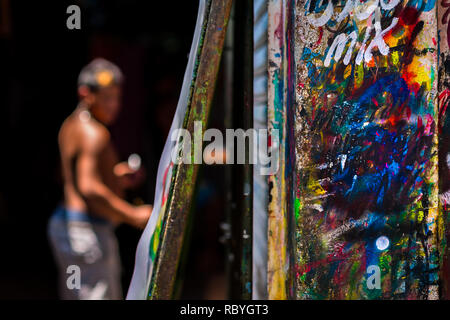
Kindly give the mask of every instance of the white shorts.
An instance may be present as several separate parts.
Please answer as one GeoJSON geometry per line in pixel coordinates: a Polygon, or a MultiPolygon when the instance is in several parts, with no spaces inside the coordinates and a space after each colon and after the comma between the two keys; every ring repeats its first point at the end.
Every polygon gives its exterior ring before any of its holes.
{"type": "Polygon", "coordinates": [[[113,226],[105,220],[93,218],[86,214],[69,210],[59,206],[48,223],[48,235],[59,272],[59,290],[60,298],[66,300],[99,300],[122,299],[120,258],[117,241],[113,226]]]}

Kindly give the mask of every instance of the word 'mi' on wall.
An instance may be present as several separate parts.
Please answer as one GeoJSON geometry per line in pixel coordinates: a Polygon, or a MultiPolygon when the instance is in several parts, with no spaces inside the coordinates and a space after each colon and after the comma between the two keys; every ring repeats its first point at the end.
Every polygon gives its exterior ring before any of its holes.
{"type": "Polygon", "coordinates": [[[343,28],[343,32],[336,36],[327,53],[324,63],[325,68],[329,66],[333,57],[337,63],[341,58],[348,44],[348,47],[343,60],[344,65],[348,65],[352,57],[357,40],[362,38],[355,29],[359,27],[365,29],[355,61],[357,65],[360,65],[363,59],[368,63],[372,60],[372,52],[376,47],[383,56],[389,54],[389,47],[382,38],[397,25],[399,19],[396,17],[392,18],[391,22],[386,28],[382,29],[382,20],[389,17],[390,13],[400,2],[400,0],[376,0],[368,1],[363,3],[358,0],[347,0],[344,6],[340,12],[336,12],[332,1],[330,0],[323,11],[323,0],[312,0],[307,2],[306,9],[307,19],[309,23],[315,27],[322,27],[328,24],[333,25],[340,24],[348,20],[347,18],[352,16],[356,19],[347,23],[348,25],[343,28]],[[375,35],[367,46],[367,43],[374,29],[375,35]]]}

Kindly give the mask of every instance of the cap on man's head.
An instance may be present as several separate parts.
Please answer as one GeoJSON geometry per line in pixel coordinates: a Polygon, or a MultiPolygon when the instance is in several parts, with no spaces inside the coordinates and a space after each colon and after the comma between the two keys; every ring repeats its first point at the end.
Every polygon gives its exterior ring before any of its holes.
{"type": "Polygon", "coordinates": [[[78,87],[82,86],[86,86],[93,91],[97,91],[101,88],[114,84],[121,85],[123,80],[123,75],[120,69],[116,65],[111,62],[101,58],[97,58],[90,63],[82,69],[78,78],[78,87]]]}

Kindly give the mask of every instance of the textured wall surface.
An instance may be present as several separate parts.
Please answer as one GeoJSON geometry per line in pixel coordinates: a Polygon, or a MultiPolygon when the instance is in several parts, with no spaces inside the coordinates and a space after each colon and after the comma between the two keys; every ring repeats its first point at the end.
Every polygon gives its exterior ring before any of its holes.
{"type": "Polygon", "coordinates": [[[447,173],[446,128],[445,115],[448,93],[445,79],[450,68],[447,64],[447,4],[418,0],[320,1],[269,1],[269,49],[268,126],[279,126],[283,133],[281,146],[284,157],[280,171],[270,178],[269,227],[269,294],[270,298],[325,299],[437,299],[446,295],[446,207],[447,173]]]}

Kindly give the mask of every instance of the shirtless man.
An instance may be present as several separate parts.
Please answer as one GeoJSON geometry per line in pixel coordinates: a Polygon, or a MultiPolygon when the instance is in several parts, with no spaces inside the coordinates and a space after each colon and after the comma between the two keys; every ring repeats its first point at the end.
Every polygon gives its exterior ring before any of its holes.
{"type": "Polygon", "coordinates": [[[64,184],[64,203],[56,209],[49,222],[48,233],[59,270],[59,287],[61,298],[66,299],[122,299],[122,293],[120,283],[120,262],[117,243],[113,228],[122,222],[140,228],[144,228],[153,208],[149,205],[135,206],[122,199],[128,177],[134,172],[126,163],[119,163],[117,155],[110,140],[110,135],[106,126],[112,123],[118,115],[120,105],[122,74],[118,67],[104,59],[96,59],[81,71],[78,81],[78,91],[80,102],[77,108],[64,122],[59,133],[59,144],[64,184]]]}

